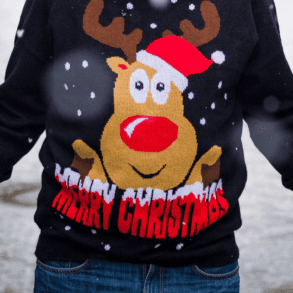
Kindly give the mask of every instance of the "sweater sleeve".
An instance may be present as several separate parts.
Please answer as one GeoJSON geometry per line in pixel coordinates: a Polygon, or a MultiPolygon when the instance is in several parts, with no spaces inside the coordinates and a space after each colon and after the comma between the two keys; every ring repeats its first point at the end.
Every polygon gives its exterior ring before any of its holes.
{"type": "Polygon", "coordinates": [[[46,1],[32,0],[27,0],[24,7],[19,24],[15,40],[14,48],[8,64],[5,77],[5,81],[0,87],[0,182],[10,178],[13,166],[27,153],[29,152],[45,129],[44,123],[46,114],[46,106],[41,84],[42,84],[42,77],[48,63],[50,55],[51,45],[48,26],[48,7],[45,6],[46,1]]]}
{"type": "Polygon", "coordinates": [[[283,185],[287,188],[293,190],[293,76],[284,54],[279,33],[275,21],[268,5],[264,0],[252,0],[252,8],[258,39],[256,46],[237,87],[236,95],[242,105],[243,113],[244,118],[248,125],[251,137],[255,145],[265,156],[277,171],[281,174],[283,185]]]}

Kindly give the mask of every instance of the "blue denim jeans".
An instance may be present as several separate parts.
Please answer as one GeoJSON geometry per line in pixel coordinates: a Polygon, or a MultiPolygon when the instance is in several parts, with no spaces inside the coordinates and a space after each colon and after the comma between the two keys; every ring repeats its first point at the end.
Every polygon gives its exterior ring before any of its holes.
{"type": "Polygon", "coordinates": [[[88,259],[83,262],[76,263],[72,262],[46,261],[43,263],[38,258],[35,273],[35,284],[34,293],[39,293],[43,292],[50,293],[115,293],[119,292],[130,293],[157,293],[161,292],[168,293],[202,293],[239,292],[239,272],[238,261],[222,267],[212,268],[200,268],[195,265],[179,268],[164,268],[153,265],[141,264],[119,263],[108,262],[94,259],[88,259]]]}

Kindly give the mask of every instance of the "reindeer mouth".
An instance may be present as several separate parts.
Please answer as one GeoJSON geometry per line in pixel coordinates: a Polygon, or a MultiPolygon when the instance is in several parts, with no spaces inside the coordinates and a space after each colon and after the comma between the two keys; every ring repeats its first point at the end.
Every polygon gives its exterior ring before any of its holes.
{"type": "Polygon", "coordinates": [[[166,163],[158,172],[151,174],[144,174],[140,172],[133,166],[129,164],[133,169],[135,172],[139,174],[142,178],[146,179],[150,179],[158,175],[159,175],[159,173],[166,167],[166,163]]]}

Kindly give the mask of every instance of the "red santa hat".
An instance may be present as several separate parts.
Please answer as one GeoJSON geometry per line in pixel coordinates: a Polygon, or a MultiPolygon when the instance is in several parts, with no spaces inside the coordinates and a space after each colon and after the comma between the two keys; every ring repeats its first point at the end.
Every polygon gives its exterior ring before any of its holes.
{"type": "Polygon", "coordinates": [[[166,36],[152,42],[146,49],[138,52],[137,55],[137,61],[153,68],[159,72],[162,72],[171,79],[182,93],[188,85],[188,76],[194,74],[202,73],[208,69],[215,61],[206,58],[196,47],[186,40],[178,36],[166,36]]]}

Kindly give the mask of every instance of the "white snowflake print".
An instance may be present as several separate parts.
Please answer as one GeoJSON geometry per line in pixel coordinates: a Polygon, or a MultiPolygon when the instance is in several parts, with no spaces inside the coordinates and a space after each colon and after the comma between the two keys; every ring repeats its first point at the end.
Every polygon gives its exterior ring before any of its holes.
{"type": "Polygon", "coordinates": [[[65,68],[67,71],[70,70],[70,63],[68,61],[65,65],[65,68]]]}
{"type": "Polygon", "coordinates": [[[70,226],[66,226],[65,229],[67,231],[68,231],[72,228],[70,226]]]}
{"type": "Polygon", "coordinates": [[[60,214],[60,218],[63,219],[64,219],[64,216],[60,214]]]}
{"type": "Polygon", "coordinates": [[[179,243],[176,247],[177,250],[181,250],[184,245],[183,243],[179,243]]]}
{"type": "Polygon", "coordinates": [[[190,100],[194,98],[194,93],[193,92],[189,92],[188,97],[190,100]]]}
{"type": "Polygon", "coordinates": [[[82,113],[80,109],[77,111],[77,115],[80,116],[81,116],[82,113]]]}
{"type": "Polygon", "coordinates": [[[211,105],[211,109],[215,109],[215,104],[214,101],[211,105]]]}
{"type": "Polygon", "coordinates": [[[69,88],[67,84],[64,84],[65,90],[68,90],[69,88]]]}
{"type": "Polygon", "coordinates": [[[110,245],[108,244],[107,243],[104,247],[105,250],[108,251],[111,249],[110,245]]]}
{"type": "Polygon", "coordinates": [[[206,119],[204,118],[203,117],[200,121],[201,126],[202,125],[205,125],[206,123],[206,119]]]}
{"type": "Polygon", "coordinates": [[[18,38],[22,38],[24,34],[24,29],[21,29],[17,31],[17,36],[18,38]]]}
{"type": "Polygon", "coordinates": [[[218,85],[218,89],[220,89],[222,86],[222,81],[220,81],[218,85]]]}
{"type": "Polygon", "coordinates": [[[82,63],[82,67],[87,68],[89,65],[87,60],[84,60],[82,63]]]}
{"type": "Polygon", "coordinates": [[[149,25],[151,26],[150,27],[153,29],[157,28],[157,24],[153,23],[149,25]]]}
{"type": "Polygon", "coordinates": [[[97,232],[97,231],[93,229],[90,231],[94,234],[98,233],[97,232]]]}
{"type": "Polygon", "coordinates": [[[155,245],[154,249],[155,248],[157,248],[162,244],[159,244],[155,245]]]}
{"type": "Polygon", "coordinates": [[[90,96],[93,100],[96,96],[94,92],[93,92],[92,91],[90,96]]]}
{"type": "Polygon", "coordinates": [[[194,10],[195,9],[195,5],[194,4],[190,4],[189,6],[189,10],[194,10]]]}
{"type": "Polygon", "coordinates": [[[171,0],[172,3],[177,3],[178,0],[171,0]]]}
{"type": "Polygon", "coordinates": [[[127,9],[132,10],[134,6],[133,5],[130,1],[128,4],[127,2],[127,9]]]}
{"type": "Polygon", "coordinates": [[[33,139],[32,138],[28,138],[28,142],[31,143],[33,142],[33,139]]]}
{"type": "Polygon", "coordinates": [[[216,64],[222,64],[225,60],[225,54],[221,51],[215,51],[214,54],[213,52],[211,57],[216,64]]]}
{"type": "Polygon", "coordinates": [[[225,93],[224,98],[226,101],[227,99],[227,93],[225,93]]]}

